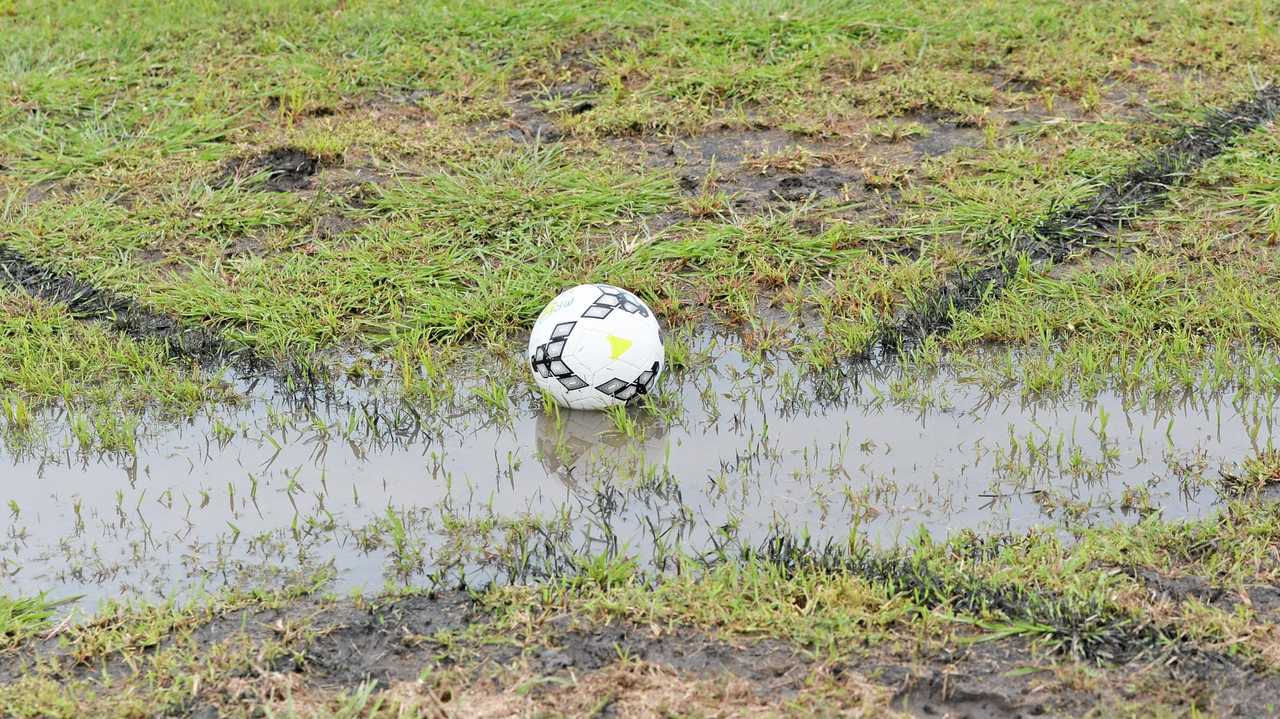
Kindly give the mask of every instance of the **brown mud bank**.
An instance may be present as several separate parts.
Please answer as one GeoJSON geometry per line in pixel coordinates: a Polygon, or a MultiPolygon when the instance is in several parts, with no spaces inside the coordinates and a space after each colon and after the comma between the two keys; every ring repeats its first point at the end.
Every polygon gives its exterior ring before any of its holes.
{"type": "Polygon", "coordinates": [[[213,612],[184,620],[170,630],[131,633],[131,641],[102,641],[124,623],[98,622],[0,654],[0,678],[12,686],[53,683],[85,694],[147,690],[169,664],[189,662],[197,673],[164,716],[324,716],[356,705],[356,715],[501,716],[838,715],[1016,717],[1147,713],[1274,716],[1280,678],[1219,654],[1162,652],[1111,665],[1077,661],[1018,638],[974,642],[983,636],[959,634],[944,643],[903,641],[848,649],[833,658],[762,628],[751,637],[686,626],[606,622],[570,611],[529,614],[522,624],[500,619],[467,592],[447,591],[374,601],[297,598],[277,604],[213,612]]]}

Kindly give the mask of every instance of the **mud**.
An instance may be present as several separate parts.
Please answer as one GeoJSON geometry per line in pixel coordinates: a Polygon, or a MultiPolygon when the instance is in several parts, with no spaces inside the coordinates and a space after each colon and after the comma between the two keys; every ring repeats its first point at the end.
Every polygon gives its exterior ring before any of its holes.
{"type": "Polygon", "coordinates": [[[921,124],[926,128],[926,134],[921,138],[911,143],[912,149],[921,157],[938,157],[965,148],[978,148],[984,144],[985,139],[982,131],[976,128],[963,126],[931,118],[922,118],[921,124]]]}
{"type": "Polygon", "coordinates": [[[609,667],[622,656],[698,676],[716,676],[727,674],[750,680],[762,694],[799,690],[811,664],[796,648],[776,640],[723,641],[691,629],[673,629],[656,636],[650,630],[628,625],[579,625],[568,615],[552,621],[533,636],[509,636],[505,642],[454,640],[444,643],[431,638],[434,632],[465,629],[472,622],[486,620],[463,592],[405,599],[384,608],[369,611],[342,606],[320,616],[313,625],[317,636],[303,649],[301,662],[291,667],[277,667],[306,673],[309,681],[321,685],[346,686],[372,680],[384,686],[399,681],[414,681],[426,667],[465,667],[473,671],[501,667],[539,676],[579,675],[609,667]]]}
{"type": "Polygon", "coordinates": [[[1154,706],[1171,707],[1176,713],[1213,716],[1276,716],[1280,708],[1275,697],[1280,695],[1280,678],[1273,672],[1258,671],[1230,658],[1206,653],[1184,656],[1171,663],[1141,661],[1088,668],[1086,681],[1077,671],[1079,665],[1052,661],[1026,641],[1018,638],[974,644],[969,648],[890,663],[867,676],[899,687],[893,699],[894,708],[919,718],[970,717],[977,719],[1008,719],[1044,716],[1106,716],[1109,707],[1128,706],[1130,711],[1154,706]]]}
{"type": "Polygon", "coordinates": [[[360,222],[341,215],[333,214],[317,218],[313,224],[312,237],[319,241],[327,241],[332,240],[348,233],[360,226],[360,222]]]}
{"type": "Polygon", "coordinates": [[[1178,131],[1175,139],[1133,168],[1105,184],[1101,190],[1088,199],[1053,216],[1017,240],[1011,252],[990,265],[950,276],[940,291],[911,308],[893,324],[881,329],[877,344],[885,350],[896,351],[916,345],[925,338],[947,332],[958,313],[972,311],[984,302],[998,297],[1017,272],[1022,255],[1038,263],[1061,261],[1116,233],[1123,226],[1161,204],[1170,189],[1184,182],[1196,168],[1225,151],[1242,135],[1269,122],[1280,113],[1280,86],[1270,85],[1232,108],[1211,113],[1204,123],[1178,131]]]}
{"type": "MultiPolygon", "coordinates": [[[[463,654],[451,655],[447,646],[431,638],[439,632],[458,631],[488,619],[465,591],[452,591],[405,598],[382,607],[360,608],[343,603],[315,618],[316,637],[304,647],[300,662],[292,669],[305,672],[317,683],[348,685],[374,680],[384,685],[392,682],[416,680],[424,667],[439,663],[451,664],[464,660],[463,654]]],[[[518,653],[511,646],[485,646],[474,649],[468,647],[467,654],[480,650],[486,660],[503,664],[518,653]]]]}
{"type": "Polygon", "coordinates": [[[892,708],[915,717],[927,718],[1015,719],[1048,715],[1061,715],[1091,706],[1101,698],[1093,691],[1065,692],[1028,669],[1046,665],[1025,640],[1013,639],[999,642],[985,642],[957,652],[938,654],[910,663],[879,669],[873,676],[883,681],[892,679],[900,688],[894,693],[892,708]]]}
{"type": "Polygon", "coordinates": [[[518,142],[531,144],[554,143],[563,139],[564,134],[557,126],[553,117],[526,100],[510,103],[510,116],[505,122],[500,134],[518,142]]]}
{"type": "Polygon", "coordinates": [[[680,190],[686,198],[685,209],[653,219],[650,230],[688,219],[718,218],[722,220],[788,210],[800,206],[839,206],[844,217],[879,206],[878,199],[866,193],[860,171],[835,158],[835,146],[814,142],[781,130],[769,128],[720,128],[692,136],[660,141],[632,138],[615,139],[609,144],[626,155],[641,159],[646,165],[670,171],[676,176],[680,190]]]}
{"type": "Polygon", "coordinates": [[[290,192],[308,189],[312,186],[312,178],[321,167],[320,159],[298,148],[282,147],[259,155],[234,158],[228,161],[214,178],[210,179],[210,186],[216,189],[222,189],[254,176],[263,175],[265,179],[254,188],[272,192],[290,192]]]}
{"type": "Polygon", "coordinates": [[[1155,595],[1179,603],[1193,600],[1229,612],[1235,612],[1240,606],[1245,606],[1262,618],[1280,619],[1280,587],[1263,584],[1259,584],[1236,588],[1230,588],[1215,584],[1203,577],[1191,575],[1171,576],[1148,568],[1137,567],[1124,570],[1155,595]]]}
{"type": "MultiPolygon", "coordinates": [[[[1020,637],[958,645],[945,649],[894,650],[891,644],[853,652],[834,662],[823,660],[786,641],[768,638],[721,637],[693,627],[667,626],[661,630],[627,623],[600,624],[564,614],[524,631],[495,633],[484,625],[492,619],[466,592],[455,591],[368,602],[298,598],[278,608],[226,612],[173,635],[156,637],[154,646],[111,652],[81,665],[67,659],[75,642],[43,641],[40,651],[0,654],[0,681],[10,681],[28,670],[68,681],[133,681],[157,647],[178,647],[196,657],[223,647],[247,647],[251,655],[270,642],[283,642],[286,651],[267,664],[256,662],[241,682],[282,683],[300,696],[307,690],[344,691],[371,681],[378,690],[417,683],[420,677],[448,669],[454,678],[439,691],[442,702],[453,692],[513,690],[538,699],[567,683],[584,686],[616,669],[621,663],[659,667],[682,680],[738,681],[759,700],[786,702],[811,688],[816,678],[847,680],[889,696],[892,709],[920,718],[957,717],[1008,719],[1019,717],[1095,715],[1109,707],[1158,705],[1218,716],[1271,716],[1275,711],[1280,678],[1220,657],[1205,656],[1176,662],[1086,666],[1050,656],[1020,637]]],[[[185,708],[190,716],[213,716],[248,699],[215,684],[196,693],[185,708]]]]}
{"type": "MultiPolygon", "coordinates": [[[[1188,715],[1244,717],[1280,717],[1280,675],[1273,671],[1257,671],[1229,658],[1207,654],[1202,656],[1187,658],[1163,671],[1155,671],[1156,681],[1145,682],[1149,686],[1159,686],[1172,695],[1180,698],[1180,703],[1188,715]]],[[[1134,692],[1132,698],[1141,702],[1141,694],[1134,692]]]]}
{"type": "Polygon", "coordinates": [[[535,90],[527,90],[517,95],[508,105],[510,116],[500,127],[498,134],[521,143],[552,143],[562,141],[565,133],[557,126],[556,117],[560,115],[580,115],[595,109],[595,95],[600,89],[588,78],[589,70],[577,70],[578,79],[535,90]]]}
{"type": "Polygon", "coordinates": [[[655,636],[652,629],[622,624],[612,625],[575,627],[566,631],[553,633],[546,642],[549,647],[530,654],[530,667],[540,674],[592,671],[601,669],[617,661],[619,656],[668,667],[681,673],[705,677],[726,674],[749,680],[758,695],[787,695],[801,689],[813,663],[794,647],[782,641],[770,639],[718,639],[697,630],[682,628],[670,628],[655,636]]]}
{"type": "Polygon", "coordinates": [[[33,185],[28,188],[23,198],[23,202],[28,205],[34,205],[48,200],[52,200],[74,196],[78,190],[77,184],[73,181],[65,180],[47,180],[33,185]]]}

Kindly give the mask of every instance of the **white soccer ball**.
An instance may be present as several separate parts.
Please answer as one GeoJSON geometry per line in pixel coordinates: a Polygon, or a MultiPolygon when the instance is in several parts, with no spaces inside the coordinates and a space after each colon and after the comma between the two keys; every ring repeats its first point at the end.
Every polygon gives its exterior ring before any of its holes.
{"type": "Polygon", "coordinates": [[[597,410],[627,403],[653,390],[663,369],[664,351],[656,318],[648,306],[632,293],[609,284],[578,285],[563,292],[548,304],[535,323],[530,338],[528,355],[535,383],[564,408],[597,410]]]}

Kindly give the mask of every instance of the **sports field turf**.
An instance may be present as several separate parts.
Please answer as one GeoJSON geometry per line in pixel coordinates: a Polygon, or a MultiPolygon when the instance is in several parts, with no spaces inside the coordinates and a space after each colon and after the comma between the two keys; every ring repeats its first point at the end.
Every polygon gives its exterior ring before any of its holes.
{"type": "Polygon", "coordinates": [[[338,0],[58,2],[0,0],[0,493],[0,716],[1016,715],[1280,715],[1280,458],[1274,440],[1280,372],[1280,4],[1264,0],[635,2],[413,2],[338,0]],[[604,281],[640,294],[663,323],[671,369],[658,393],[630,411],[585,418],[556,411],[532,387],[522,353],[531,322],[560,289],[604,281]]]}

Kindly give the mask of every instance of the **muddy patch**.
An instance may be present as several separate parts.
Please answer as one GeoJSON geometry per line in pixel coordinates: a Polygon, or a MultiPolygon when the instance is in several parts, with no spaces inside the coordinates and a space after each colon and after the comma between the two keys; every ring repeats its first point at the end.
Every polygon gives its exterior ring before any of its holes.
{"type": "Polygon", "coordinates": [[[660,141],[630,138],[614,140],[609,144],[626,154],[643,158],[647,165],[670,170],[674,174],[686,199],[683,211],[670,218],[668,223],[690,217],[727,219],[782,210],[805,204],[843,204],[852,208],[869,203],[865,195],[861,171],[836,160],[841,151],[833,146],[812,142],[776,128],[736,129],[723,128],[699,135],[660,141]]]}
{"type": "Polygon", "coordinates": [[[546,639],[544,648],[533,651],[528,657],[530,668],[542,674],[594,671],[611,665],[622,656],[697,676],[730,675],[751,681],[759,694],[791,693],[799,690],[812,668],[810,661],[788,643],[769,639],[728,641],[715,638],[697,630],[682,628],[670,629],[655,635],[652,629],[620,624],[612,624],[571,628],[551,633],[546,639]]]}
{"type": "Polygon", "coordinates": [[[651,629],[622,624],[581,626],[567,616],[551,621],[530,637],[509,636],[509,641],[446,639],[438,633],[457,633],[489,617],[465,592],[447,592],[411,597],[378,608],[359,608],[344,603],[319,615],[311,625],[314,638],[301,653],[301,662],[289,668],[306,672],[312,681],[332,685],[349,685],[371,680],[383,685],[416,679],[425,667],[520,665],[522,672],[545,676],[562,676],[602,670],[624,657],[700,676],[732,675],[750,681],[764,692],[798,691],[811,666],[796,649],[783,642],[768,640],[728,642],[691,629],[673,629],[657,635],[651,629]]]}
{"type": "Polygon", "coordinates": [[[1220,716],[1275,716],[1280,706],[1274,701],[1280,686],[1280,678],[1270,672],[1259,672],[1231,658],[1209,652],[1192,652],[1157,662],[1141,661],[1102,666],[1053,661],[1025,639],[1016,638],[974,644],[969,647],[918,658],[898,658],[867,672],[870,678],[899,687],[891,703],[895,709],[922,719],[949,717],[1008,719],[1019,717],[1129,714],[1136,709],[1159,707],[1179,715],[1186,712],[1220,716]]]}
{"type": "Polygon", "coordinates": [[[975,148],[983,146],[984,138],[982,131],[973,127],[964,126],[933,120],[924,125],[927,128],[922,137],[912,142],[912,148],[918,155],[926,157],[938,157],[965,148],[975,148]]]}
{"type": "Polygon", "coordinates": [[[579,79],[574,81],[555,85],[547,88],[524,92],[508,104],[510,117],[495,129],[496,134],[524,144],[553,143],[564,139],[564,133],[557,124],[557,117],[579,115],[589,112],[595,108],[598,87],[588,79],[579,79]]]}
{"type": "Polygon", "coordinates": [[[352,167],[341,167],[323,168],[316,179],[321,188],[346,196],[352,204],[359,205],[365,194],[377,187],[388,185],[392,178],[373,167],[356,165],[352,167]]]}
{"type": "MultiPolygon", "coordinates": [[[[466,592],[455,591],[408,597],[382,607],[363,608],[345,604],[331,609],[314,622],[315,639],[309,642],[303,651],[301,664],[295,668],[322,683],[353,684],[374,680],[383,683],[416,680],[423,668],[438,662],[453,663],[461,658],[450,654],[445,645],[432,638],[439,633],[462,630],[475,623],[487,621],[487,617],[466,592]]],[[[514,648],[498,646],[484,647],[486,657],[500,664],[518,652],[514,648]]]]}
{"type": "Polygon", "coordinates": [[[223,189],[237,183],[253,177],[262,176],[262,180],[255,188],[271,192],[289,192],[310,189],[313,178],[321,166],[319,158],[297,148],[286,147],[274,149],[259,155],[234,158],[226,163],[220,172],[209,182],[214,189],[223,189]]]}
{"type": "Polygon", "coordinates": [[[335,214],[329,214],[318,218],[313,222],[312,238],[319,241],[328,241],[346,234],[359,227],[361,223],[351,218],[335,214]]]}
{"type": "Polygon", "coordinates": [[[1037,655],[1031,644],[1021,638],[997,642],[987,642],[913,661],[903,659],[876,670],[871,676],[883,681],[892,681],[898,688],[891,702],[893,708],[914,717],[937,719],[944,717],[970,717],[974,719],[1007,719],[1071,713],[1072,707],[1081,708],[1093,705],[1100,699],[1096,693],[1065,691],[1053,681],[1045,681],[1045,673],[1053,667],[1037,655]]]}
{"type": "Polygon", "coordinates": [[[1162,597],[1178,603],[1194,599],[1210,605],[1229,603],[1226,589],[1212,585],[1202,577],[1194,576],[1168,576],[1151,569],[1138,567],[1130,569],[1127,573],[1152,592],[1153,596],[1162,597]]]}
{"type": "Polygon", "coordinates": [[[79,190],[79,186],[75,182],[67,180],[47,180],[28,187],[23,197],[23,205],[35,205],[46,201],[63,199],[73,197],[79,190]]]}
{"type": "Polygon", "coordinates": [[[511,104],[510,115],[500,130],[501,135],[521,143],[536,144],[559,142],[565,135],[556,125],[553,117],[530,102],[523,101],[511,104]]]}
{"type": "Polygon", "coordinates": [[[1226,657],[1207,653],[1199,656],[1187,657],[1163,670],[1156,669],[1147,676],[1139,676],[1129,690],[1131,699],[1138,703],[1148,695],[1162,696],[1164,703],[1184,709],[1188,715],[1215,716],[1280,717],[1280,675],[1273,671],[1258,671],[1226,657]]]}
{"type": "Polygon", "coordinates": [[[1136,567],[1125,570],[1128,574],[1141,583],[1153,596],[1160,597],[1179,603],[1194,600],[1225,611],[1233,612],[1242,605],[1263,617],[1280,618],[1280,587],[1263,584],[1251,585],[1240,588],[1232,588],[1216,585],[1203,577],[1191,575],[1172,576],[1144,567],[1136,567]]]}
{"type": "Polygon", "coordinates": [[[971,719],[1017,719],[1024,716],[1036,716],[1044,713],[1043,708],[1038,706],[1035,711],[1022,711],[1005,697],[996,693],[976,691],[965,687],[963,681],[949,676],[934,675],[927,680],[914,683],[910,689],[895,696],[894,707],[915,717],[965,717],[971,719]]]}

